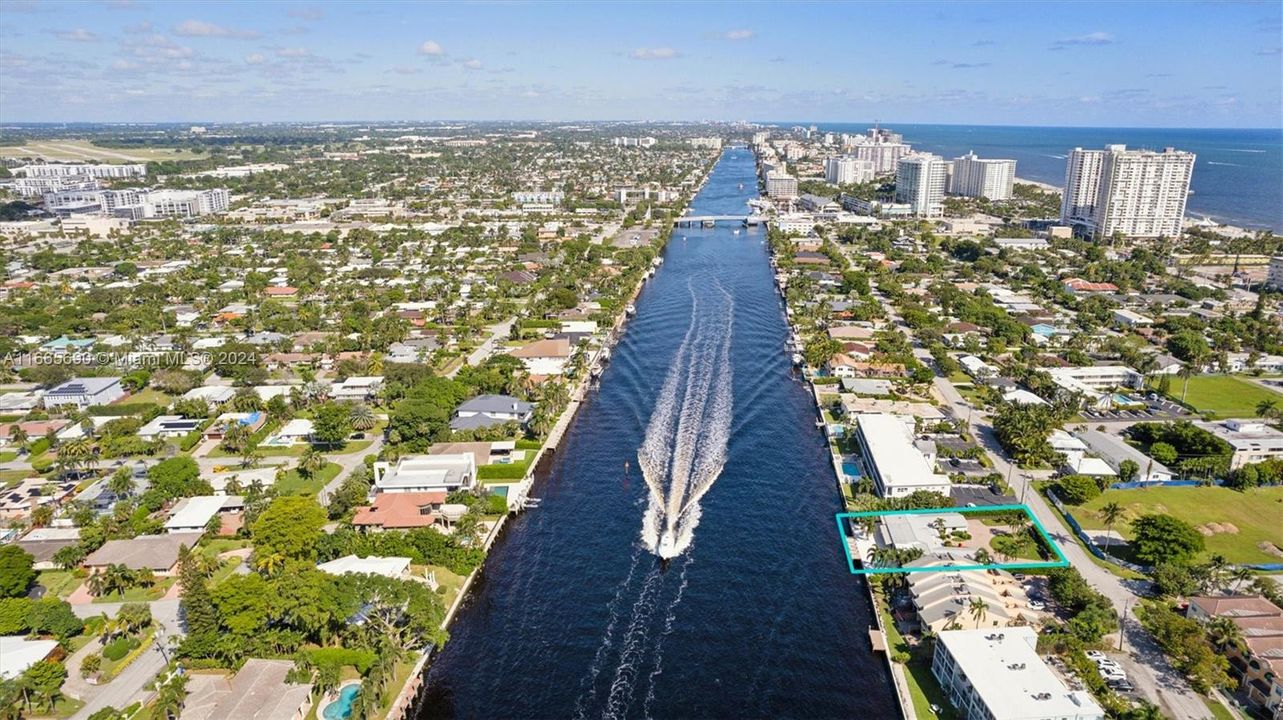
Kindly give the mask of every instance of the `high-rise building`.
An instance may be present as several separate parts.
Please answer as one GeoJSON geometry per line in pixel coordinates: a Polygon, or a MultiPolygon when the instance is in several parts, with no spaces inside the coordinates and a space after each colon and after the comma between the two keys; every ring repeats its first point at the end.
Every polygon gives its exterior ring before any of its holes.
{"type": "Polygon", "coordinates": [[[54,177],[83,176],[93,178],[119,178],[141,176],[146,176],[146,166],[142,164],[82,164],[60,163],[45,163],[22,166],[14,169],[14,174],[23,177],[33,178],[40,177],[54,177]]]}
{"type": "Polygon", "coordinates": [[[1283,290],[1283,255],[1272,257],[1268,268],[1268,272],[1266,280],[1266,286],[1272,289],[1279,290],[1283,290]]]}
{"type": "Polygon", "coordinates": [[[1129,237],[1177,236],[1181,231],[1195,158],[1194,154],[1169,148],[1160,151],[1128,150],[1125,145],[1107,145],[1104,150],[1073,149],[1067,161],[1066,182],[1062,202],[1061,219],[1063,223],[1075,225],[1094,237],[1110,236],[1116,233],[1129,237]]]}
{"type": "Polygon", "coordinates": [[[873,161],[846,156],[831,156],[825,159],[825,177],[827,182],[838,185],[867,183],[873,181],[875,174],[875,167],[873,161]]]}
{"type": "Polygon", "coordinates": [[[940,157],[929,153],[916,153],[901,158],[896,165],[896,183],[895,198],[897,202],[910,204],[915,215],[923,217],[937,216],[942,213],[947,173],[947,162],[940,157]]]}
{"type": "Polygon", "coordinates": [[[798,196],[798,182],[796,178],[778,171],[767,172],[766,181],[766,189],[768,197],[775,199],[792,199],[798,196]]]}
{"type": "Polygon", "coordinates": [[[991,200],[1006,200],[1011,197],[1014,185],[1016,161],[1007,159],[981,159],[972,152],[954,160],[949,191],[954,194],[969,197],[982,197],[991,200]]]}

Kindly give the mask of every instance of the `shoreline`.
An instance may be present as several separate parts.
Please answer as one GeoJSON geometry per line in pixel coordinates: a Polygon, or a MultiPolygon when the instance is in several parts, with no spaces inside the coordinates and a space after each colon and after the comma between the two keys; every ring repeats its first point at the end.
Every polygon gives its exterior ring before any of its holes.
{"type": "MultiPolygon", "coordinates": [[[[869,599],[868,608],[874,621],[869,627],[870,652],[881,656],[886,666],[903,720],[917,720],[904,668],[893,661],[888,644],[886,631],[871,582],[866,577],[856,579],[864,584],[869,599]],[[874,646],[874,631],[881,640],[882,649],[874,646]]],[[[843,477],[841,456],[833,451],[829,444],[827,425],[822,425],[822,431],[832,470],[834,484],[840,507],[845,511],[846,503],[842,487],[843,477]]],[[[786,293],[780,284],[774,249],[767,240],[772,273],[772,280],[790,336],[796,336],[797,330],[788,314],[788,303],[786,293]]],[[[823,424],[824,418],[819,388],[803,368],[798,370],[814,404],[817,419],[823,424]]],[[[762,181],[759,168],[759,199],[762,191],[760,185],[762,181]]],[[[848,539],[843,535],[838,541],[845,543],[848,539]]]]}
{"type": "MultiPolygon", "coordinates": [[[[618,313],[605,342],[599,347],[586,364],[587,370],[571,392],[569,401],[543,444],[530,463],[526,475],[521,481],[510,486],[509,497],[508,512],[498,519],[484,538],[482,544],[487,556],[466,578],[457,595],[447,610],[440,627],[447,631],[470,594],[475,580],[484,572],[489,556],[489,550],[501,535],[509,520],[521,513],[537,478],[537,471],[546,452],[555,452],[564,434],[576,416],[592,384],[592,369],[599,361],[603,353],[615,345],[621,337],[628,320],[627,307],[635,302],[650,278],[644,273],[618,313]]],[[[418,705],[427,686],[425,675],[434,648],[420,654],[406,681],[389,707],[385,720],[405,720],[409,711],[418,705]]],[[[722,157],[723,149],[705,172],[703,177],[686,202],[679,217],[690,212],[693,200],[703,188],[722,157]]],[[[671,238],[673,226],[669,225],[656,257],[661,258],[671,238]]]]}

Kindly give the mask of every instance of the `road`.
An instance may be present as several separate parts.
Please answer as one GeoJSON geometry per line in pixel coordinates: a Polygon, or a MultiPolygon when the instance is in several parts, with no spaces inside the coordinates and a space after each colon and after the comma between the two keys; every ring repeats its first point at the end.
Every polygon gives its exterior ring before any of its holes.
{"type": "Polygon", "coordinates": [[[385,441],[381,434],[375,434],[371,443],[368,447],[352,453],[327,455],[327,459],[340,465],[341,469],[337,475],[318,492],[318,502],[323,506],[328,505],[331,496],[355,468],[364,464],[364,458],[369,455],[378,455],[381,451],[385,441]]]}
{"type": "MultiPolygon", "coordinates": [[[[467,358],[467,365],[476,366],[482,363],[500,343],[509,337],[515,318],[511,318],[506,321],[489,326],[488,330],[490,334],[485,341],[472,352],[467,358]]],[[[459,366],[447,373],[447,377],[454,377],[462,366],[459,366]]]]}
{"type": "MultiPolygon", "coordinates": [[[[96,639],[67,659],[68,678],[64,686],[66,693],[86,703],[74,716],[72,720],[83,720],[104,707],[124,708],[133,703],[145,700],[152,693],[144,688],[167,664],[168,645],[162,653],[161,644],[167,643],[169,638],[181,636],[183,632],[179,616],[179,600],[160,600],[149,603],[153,618],[160,626],[161,630],[149,648],[107,685],[91,685],[80,678],[79,670],[83,658],[100,650],[100,645],[96,639]]],[[[124,603],[100,603],[73,605],[72,610],[78,617],[85,618],[105,614],[112,617],[124,603]]]]}
{"type": "Polygon", "coordinates": [[[1058,544],[1068,560],[1092,586],[1108,598],[1118,613],[1123,616],[1123,638],[1128,655],[1121,660],[1133,683],[1142,694],[1158,704],[1168,716],[1180,720],[1201,720],[1213,718],[1204,701],[1172,667],[1166,656],[1130,612],[1138,602],[1141,585],[1123,579],[1096,564],[1085,549],[1077,543],[1057,512],[1031,485],[1032,481],[1047,476],[1049,472],[1031,473],[1020,470],[1009,463],[991,427],[982,421],[985,415],[972,407],[946,378],[936,377],[934,387],[954,417],[968,424],[970,433],[987,452],[997,472],[1008,478],[1012,492],[1025,504],[1058,544]]]}

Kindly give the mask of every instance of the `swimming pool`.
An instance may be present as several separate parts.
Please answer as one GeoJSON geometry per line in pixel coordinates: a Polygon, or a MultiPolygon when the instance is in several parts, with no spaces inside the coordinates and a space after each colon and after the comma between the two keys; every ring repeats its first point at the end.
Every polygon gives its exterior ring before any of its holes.
{"type": "Polygon", "coordinates": [[[360,690],[359,684],[354,683],[343,687],[339,693],[339,697],[324,708],[321,716],[326,720],[346,720],[352,716],[354,702],[360,690]]]}
{"type": "Polygon", "coordinates": [[[844,460],[842,464],[843,473],[851,478],[860,478],[862,474],[859,466],[857,462],[850,460],[844,460]]]}

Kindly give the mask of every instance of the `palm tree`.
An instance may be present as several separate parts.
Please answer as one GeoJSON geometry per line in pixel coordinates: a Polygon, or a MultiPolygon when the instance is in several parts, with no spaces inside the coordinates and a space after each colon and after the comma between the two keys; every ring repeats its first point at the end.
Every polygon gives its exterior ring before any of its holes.
{"type": "Polygon", "coordinates": [[[1191,377],[1200,373],[1201,367],[1205,361],[1206,355],[1196,355],[1188,360],[1178,371],[1178,375],[1183,378],[1184,382],[1181,399],[1182,404],[1185,402],[1188,389],[1188,384],[1191,377]]]}
{"type": "Polygon", "coordinates": [[[1255,411],[1257,416],[1266,419],[1276,419],[1280,417],[1280,411],[1277,400],[1267,398],[1260,401],[1256,404],[1255,411]]]}
{"type": "Polygon", "coordinates": [[[274,575],[280,570],[283,565],[285,560],[284,556],[279,553],[271,553],[256,557],[256,568],[267,575],[274,575]]]}
{"type": "Polygon", "coordinates": [[[298,465],[298,472],[304,477],[310,479],[318,472],[322,470],[328,465],[328,461],[324,455],[314,447],[309,447],[300,458],[298,465]]]}
{"type": "Polygon", "coordinates": [[[1252,568],[1245,566],[1238,566],[1231,572],[1230,576],[1234,584],[1236,590],[1240,589],[1244,586],[1249,584],[1255,580],[1256,574],[1252,568]]]}
{"type": "Polygon", "coordinates": [[[1100,516],[1107,524],[1106,548],[1109,548],[1112,543],[1112,528],[1116,521],[1121,518],[1124,509],[1116,502],[1110,502],[1102,507],[1100,511],[1100,516]]]}
{"type": "Polygon", "coordinates": [[[362,431],[366,431],[375,427],[377,420],[373,411],[368,405],[362,404],[356,404],[351,408],[352,427],[357,430],[362,431]]]}
{"type": "Polygon", "coordinates": [[[9,436],[11,443],[24,450],[29,437],[27,431],[19,425],[15,424],[10,426],[9,431],[9,436]]]}
{"type": "Polygon", "coordinates": [[[1221,655],[1231,647],[1241,647],[1243,640],[1242,630],[1228,617],[1213,618],[1207,625],[1208,639],[1221,655]]]}
{"type": "Polygon", "coordinates": [[[977,629],[987,616],[987,603],[979,597],[971,598],[968,604],[968,614],[976,623],[977,629]]]}
{"type": "Polygon", "coordinates": [[[116,498],[122,498],[127,497],[133,493],[135,484],[132,475],[132,471],[126,467],[122,467],[115,472],[108,481],[107,488],[116,498]]]}

